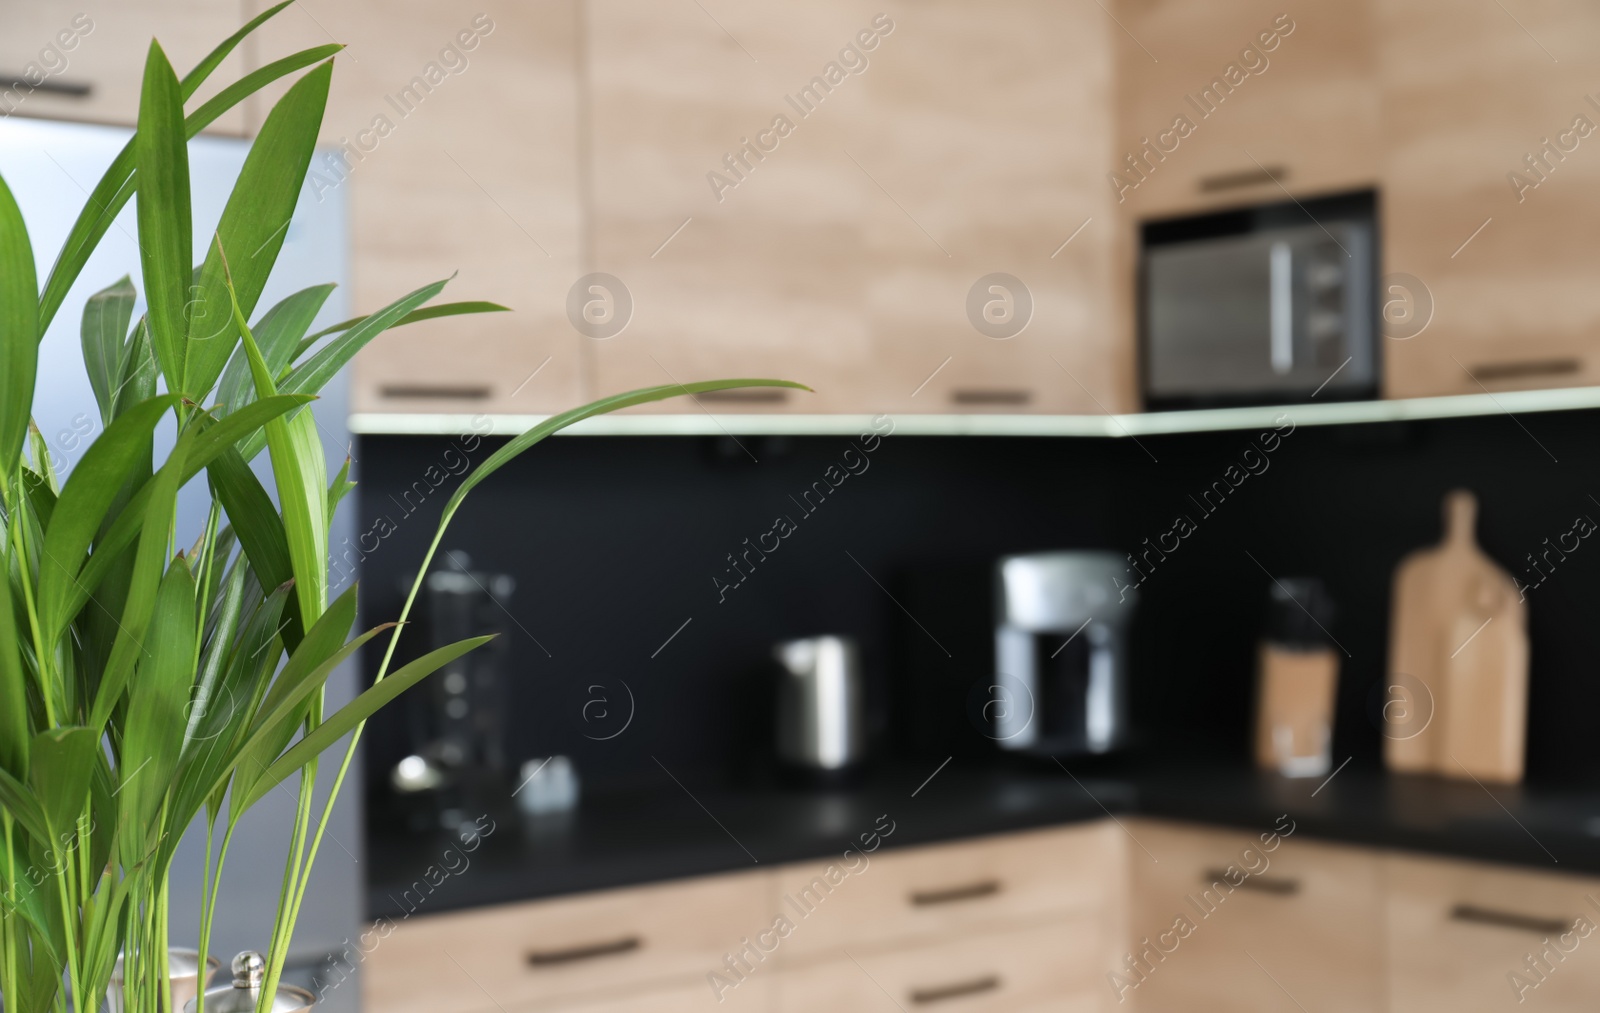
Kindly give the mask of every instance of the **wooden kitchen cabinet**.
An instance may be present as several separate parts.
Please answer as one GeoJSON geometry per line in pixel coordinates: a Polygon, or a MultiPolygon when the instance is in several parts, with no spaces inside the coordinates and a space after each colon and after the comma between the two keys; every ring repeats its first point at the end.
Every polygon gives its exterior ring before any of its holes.
{"type": "Polygon", "coordinates": [[[834,1013],[879,1013],[896,1005],[905,1011],[929,1006],[942,1011],[1002,1011],[1014,1013],[1094,1013],[1111,1007],[1103,978],[1104,925],[1095,917],[1058,919],[1036,927],[983,934],[969,933],[934,944],[908,949],[852,954],[845,958],[782,974],[778,982],[776,1009],[784,1013],[811,1013],[825,1009],[834,1013]]]}
{"type": "MultiPolygon", "coordinates": [[[[111,0],[76,0],[72,4],[51,0],[0,0],[0,114],[82,121],[129,127],[136,125],[144,69],[151,37],[157,38],[180,77],[249,18],[247,0],[154,0],[135,4],[111,0]]],[[[190,110],[247,72],[245,54],[237,52],[221,64],[190,106],[190,110]]],[[[239,134],[245,127],[245,113],[237,108],[209,127],[208,132],[239,134]]],[[[91,190],[97,180],[78,180],[76,184],[91,190]]]]}
{"type": "Polygon", "coordinates": [[[1122,198],[1122,211],[1133,221],[1373,187],[1379,175],[1380,104],[1374,74],[1373,4],[1385,0],[1322,0],[1288,7],[1263,0],[1123,0],[1111,7],[1123,30],[1113,32],[1120,88],[1116,149],[1100,178],[1122,198]]]}
{"type": "MultiPolygon", "coordinates": [[[[329,147],[312,161],[311,189],[318,197],[342,189],[349,203],[353,312],[371,312],[425,284],[455,276],[437,301],[488,300],[510,306],[514,312],[466,316],[413,324],[384,334],[357,356],[352,373],[352,409],[357,412],[546,413],[577,405],[581,392],[578,338],[565,313],[567,293],[581,272],[581,203],[578,179],[578,0],[540,0],[485,9],[456,0],[354,1],[310,10],[297,3],[267,24],[252,51],[263,59],[336,40],[350,45],[338,58],[321,142],[329,147]]],[[[270,107],[270,96],[252,107],[254,129],[270,107]]]]}
{"type": "Polygon", "coordinates": [[[1540,873],[1437,858],[1391,856],[1385,859],[1390,1008],[1398,1013],[1472,1013],[1532,1008],[1559,1013],[1593,1010],[1600,988],[1600,911],[1600,880],[1553,873],[1540,873]]]}
{"type": "MultiPolygon", "coordinates": [[[[689,1009],[698,994],[716,1006],[706,975],[723,967],[726,954],[739,949],[743,937],[773,924],[768,876],[760,873],[726,875],[467,911],[414,917],[378,925],[363,977],[366,1003],[390,1013],[467,1013],[487,1009],[532,1008],[589,1001],[622,1005],[599,1005],[595,1010],[689,1009]],[[673,1001],[660,1007],[637,1005],[662,989],[673,1001]]],[[[762,990],[745,983],[734,989],[745,1003],[762,990]]]]}
{"type": "MultiPolygon", "coordinates": [[[[1106,253],[1112,238],[1105,192],[1094,184],[1109,140],[1110,68],[1105,26],[1088,10],[1036,0],[1006,0],[977,13],[965,3],[891,4],[878,16],[836,1],[799,7],[774,1],[704,9],[625,0],[592,0],[586,6],[593,179],[590,269],[620,278],[632,299],[632,318],[621,334],[588,340],[597,393],[710,376],[779,376],[811,384],[817,394],[765,391],[701,399],[706,409],[801,412],[1094,411],[1124,409],[1130,402],[1132,357],[1121,356],[1106,253]],[[1020,279],[1033,306],[1026,329],[1011,338],[984,337],[969,322],[967,297],[980,278],[1000,271],[1020,279]],[[998,88],[1009,102],[987,101],[998,88]]],[[[650,411],[700,411],[695,403],[674,400],[650,411]]]]}
{"type": "Polygon", "coordinates": [[[1116,917],[1122,901],[1123,837],[1112,823],[1095,824],[1013,834],[866,855],[860,871],[848,871],[860,860],[805,863],[780,868],[776,878],[781,910],[795,920],[796,928],[780,955],[785,962],[824,954],[836,956],[931,939],[952,938],[977,930],[1031,923],[1068,914],[1089,914],[1107,926],[1116,917]]]}
{"type": "Polygon", "coordinates": [[[1129,948],[1145,961],[1144,980],[1126,969],[1127,952],[1114,965],[1131,986],[1120,991],[1141,1013],[1261,1013],[1302,1009],[1364,1013],[1385,1007],[1383,869],[1379,855],[1361,849],[1312,842],[1299,835],[1278,838],[1276,849],[1265,853],[1258,833],[1193,828],[1138,820],[1128,826],[1141,847],[1130,856],[1131,882],[1129,948]]]}
{"type": "Polygon", "coordinates": [[[1414,338],[1385,341],[1386,396],[1405,397],[1600,384],[1600,289],[1593,284],[1600,257],[1589,222],[1600,203],[1600,123],[1594,55],[1600,44],[1600,7],[1568,0],[1520,0],[1499,4],[1440,5],[1429,0],[1378,0],[1378,67],[1384,105],[1382,200],[1385,274],[1405,273],[1413,280],[1386,278],[1391,310],[1400,318],[1431,302],[1431,320],[1414,338]],[[1545,149],[1546,141],[1570,150],[1545,149]]]}
{"type": "MultiPolygon", "coordinates": [[[[622,994],[543,1007],[568,1013],[709,1013],[714,1010],[724,1013],[771,1013],[775,1008],[774,979],[756,974],[734,987],[718,993],[703,980],[631,991],[622,994]]],[[[530,1013],[539,1007],[525,1008],[530,1013]]]]}

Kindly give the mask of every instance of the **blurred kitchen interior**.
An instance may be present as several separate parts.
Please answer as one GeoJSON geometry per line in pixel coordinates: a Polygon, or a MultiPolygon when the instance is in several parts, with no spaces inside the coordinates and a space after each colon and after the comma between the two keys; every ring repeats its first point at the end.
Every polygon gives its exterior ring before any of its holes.
{"type": "MultiPolygon", "coordinates": [[[[1600,138],[1600,7],[1577,0],[919,0],[745,0],[299,0],[226,62],[222,82],[304,46],[342,41],[323,140],[289,236],[331,236],[345,299],[329,323],[448,277],[447,298],[503,301],[515,312],[415,323],[368,347],[320,416],[335,466],[347,443],[359,487],[330,560],[335,587],[360,577],[364,624],[393,620],[451,489],[495,448],[552,413],[630,388],[721,377],[782,377],[816,390],[746,389],[634,408],[551,439],[484,485],[453,524],[401,656],[485,630],[502,634],[374,719],[297,942],[296,973],[326,1008],[391,1013],[983,1010],[1589,1010],[1599,999],[1600,769],[1593,745],[1600,551],[1584,548],[1600,510],[1600,138]]],[[[254,0],[0,2],[0,172],[50,150],[57,120],[122,140],[134,122],[145,39],[157,35],[181,70],[264,6],[254,0]]],[[[235,848],[221,948],[243,949],[270,919],[282,847],[269,818],[235,848]]],[[[259,100],[221,118],[195,148],[251,136],[271,107],[259,100]]],[[[81,190],[42,174],[24,214],[82,202],[81,190]]]]}

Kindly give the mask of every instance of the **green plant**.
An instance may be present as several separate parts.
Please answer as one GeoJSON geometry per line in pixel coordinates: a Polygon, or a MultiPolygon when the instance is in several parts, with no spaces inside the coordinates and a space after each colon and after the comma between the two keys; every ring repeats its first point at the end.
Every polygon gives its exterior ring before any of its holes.
{"type": "MultiPolygon", "coordinates": [[[[167,1013],[168,885],[179,838],[202,813],[207,845],[200,946],[206,950],[223,860],[241,814],[288,777],[301,783],[268,959],[266,997],[277,983],[328,813],[314,821],[311,806],[320,753],[354,731],[331,783],[338,793],[366,717],[428,674],[487,639],[464,640],[390,671],[398,635],[416,597],[414,584],[396,623],[354,634],[355,589],[328,601],[328,523],[351,485],[348,460],[331,481],[307,404],[358,350],[389,328],[440,316],[503,310],[482,301],[429,305],[447,283],[426,285],[374,313],[307,335],[330,286],[296,292],[251,323],[308,167],[327,96],[335,44],[298,52],[252,72],[185,115],[184,106],[241,40],[288,3],[255,18],[180,80],[157,43],[148,52],[136,134],[99,182],[41,287],[16,199],[0,179],[0,693],[0,991],[14,1013],[99,1009],[118,954],[126,953],[124,1002],[131,1013],[167,1013]],[[134,322],[135,288],[124,278],[88,301],[82,327],[85,362],[104,428],[63,483],[30,416],[39,341],[115,216],[135,193],[146,315],[134,322]],[[186,140],[248,95],[300,73],[266,118],[200,266],[193,266],[186,140]],[[322,685],[337,665],[387,628],[389,635],[376,683],[343,709],[325,715],[322,685]],[[205,531],[189,548],[174,544],[178,489],[203,477],[212,499],[205,531]],[[165,460],[154,459],[153,431],[170,416],[177,438],[165,460]],[[249,466],[264,449],[269,454],[277,505],[249,466]]],[[[727,380],[633,391],[562,413],[508,442],[466,476],[450,498],[418,575],[419,585],[450,521],[471,489],[534,443],[583,418],[675,395],[747,385],[800,386],[776,380],[727,380]]]]}

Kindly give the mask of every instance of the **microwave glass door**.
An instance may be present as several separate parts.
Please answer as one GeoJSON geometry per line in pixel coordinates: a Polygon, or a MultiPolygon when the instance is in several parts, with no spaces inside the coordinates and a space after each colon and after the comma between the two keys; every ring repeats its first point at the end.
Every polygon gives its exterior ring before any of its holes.
{"type": "Polygon", "coordinates": [[[1237,400],[1307,397],[1331,377],[1330,395],[1372,383],[1371,323],[1367,318],[1371,231],[1362,223],[1339,222],[1323,227],[1286,228],[1162,245],[1147,249],[1144,264],[1145,305],[1146,393],[1151,400],[1237,400]]]}

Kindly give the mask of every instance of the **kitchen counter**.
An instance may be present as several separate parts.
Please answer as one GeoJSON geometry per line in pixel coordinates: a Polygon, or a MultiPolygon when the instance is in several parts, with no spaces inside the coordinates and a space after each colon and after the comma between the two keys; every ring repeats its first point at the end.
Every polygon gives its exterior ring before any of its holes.
{"type": "Polygon", "coordinates": [[[1117,816],[1137,815],[1264,831],[1284,812],[1296,822],[1296,832],[1326,840],[1495,861],[1555,871],[1600,873],[1600,790],[1489,786],[1346,767],[1329,779],[1289,780],[1243,768],[1175,762],[1063,769],[1050,765],[998,765],[955,759],[936,771],[937,764],[882,766],[855,787],[824,790],[706,784],[687,770],[625,785],[587,791],[572,813],[534,818],[496,810],[479,823],[485,832],[471,853],[447,834],[409,834],[375,817],[368,831],[368,915],[391,918],[766,866],[839,854],[886,816],[894,828],[882,843],[892,848],[1117,816]]]}

